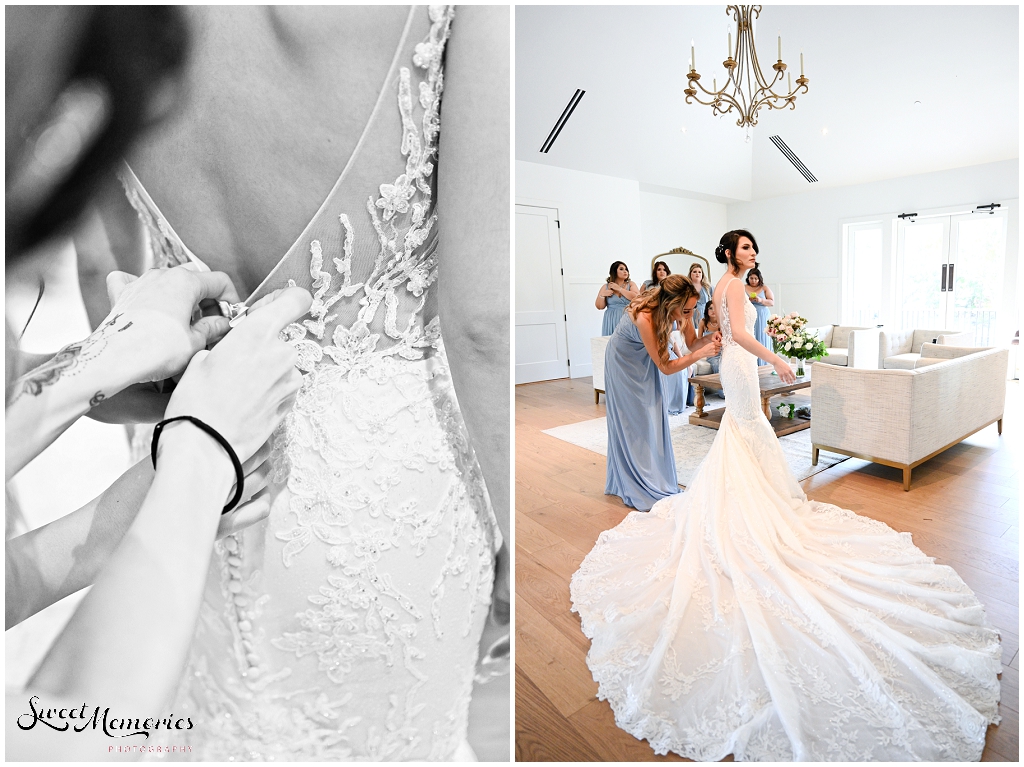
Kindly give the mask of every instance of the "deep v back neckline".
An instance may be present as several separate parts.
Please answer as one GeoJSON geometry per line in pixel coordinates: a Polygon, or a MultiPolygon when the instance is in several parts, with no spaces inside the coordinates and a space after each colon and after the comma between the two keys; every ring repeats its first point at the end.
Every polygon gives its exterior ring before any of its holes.
{"type": "MultiPolygon", "coordinates": [[[[395,78],[409,35],[418,6],[410,6],[405,23],[383,82],[380,87],[372,110],[349,157],[338,178],[311,218],[274,266],[252,292],[242,302],[248,305],[252,299],[261,293],[265,287],[286,264],[298,245],[303,242],[342,186],[355,162],[381,110],[388,92],[388,84],[395,78]]],[[[158,222],[162,233],[176,244],[189,261],[205,271],[210,271],[209,267],[194,253],[177,233],[168,219],[162,212],[126,160],[122,160],[122,182],[131,187],[158,222]]]]}

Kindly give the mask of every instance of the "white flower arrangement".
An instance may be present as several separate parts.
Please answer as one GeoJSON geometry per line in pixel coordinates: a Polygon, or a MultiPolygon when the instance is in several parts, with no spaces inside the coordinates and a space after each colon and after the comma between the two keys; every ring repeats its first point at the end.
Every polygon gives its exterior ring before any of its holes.
{"type": "Polygon", "coordinates": [[[820,359],[828,354],[825,344],[818,339],[816,335],[804,329],[807,324],[807,319],[795,312],[784,316],[772,315],[767,322],[767,333],[773,339],[774,351],[799,360],[820,359]]]}

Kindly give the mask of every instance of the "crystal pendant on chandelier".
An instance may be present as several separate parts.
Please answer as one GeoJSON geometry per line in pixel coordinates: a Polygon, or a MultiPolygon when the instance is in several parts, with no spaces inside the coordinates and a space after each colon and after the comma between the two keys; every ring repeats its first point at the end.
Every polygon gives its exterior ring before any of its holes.
{"type": "Polygon", "coordinates": [[[746,142],[750,141],[749,129],[757,124],[757,114],[760,108],[766,105],[771,109],[795,108],[795,101],[799,92],[807,93],[809,80],[805,77],[803,69],[803,53],[800,54],[800,73],[794,89],[786,72],[787,66],[782,60],[781,34],[778,39],[778,60],[772,67],[774,74],[770,81],[764,74],[758,62],[753,33],[753,25],[760,13],[762,6],[727,6],[726,13],[732,15],[737,25],[736,46],[733,50],[731,32],[728,39],[728,55],[723,64],[729,74],[725,83],[719,90],[715,79],[712,91],[700,84],[701,76],[695,68],[695,43],[691,41],[690,69],[687,76],[688,86],[684,91],[687,104],[692,99],[698,103],[712,106],[715,115],[738,111],[737,126],[748,128],[746,142]],[[785,92],[776,92],[774,87],[786,84],[785,92]],[[711,99],[704,102],[698,94],[698,90],[711,99]]]}

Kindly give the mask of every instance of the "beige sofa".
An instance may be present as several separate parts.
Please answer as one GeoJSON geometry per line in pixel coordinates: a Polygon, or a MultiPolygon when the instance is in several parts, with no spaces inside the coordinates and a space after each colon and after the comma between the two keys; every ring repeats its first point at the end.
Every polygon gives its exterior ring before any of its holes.
{"type": "Polygon", "coordinates": [[[881,331],[879,339],[879,369],[901,369],[912,370],[924,365],[933,364],[926,356],[922,361],[921,348],[926,343],[936,343],[943,345],[968,347],[973,339],[973,334],[952,330],[913,329],[902,331],[881,331]]]}
{"type": "Polygon", "coordinates": [[[816,465],[819,449],[839,453],[903,469],[904,490],[909,490],[912,469],[992,423],[997,423],[1001,435],[1005,398],[1008,357],[1008,349],[941,346],[929,343],[922,346],[922,354],[931,364],[911,370],[903,369],[875,370],[816,365],[812,382],[812,418],[811,422],[812,462],[816,465]]]}
{"type": "Polygon", "coordinates": [[[592,368],[593,384],[595,400],[595,404],[598,404],[600,400],[600,394],[604,392],[604,357],[607,344],[611,336],[591,337],[592,368]]]}
{"type": "Polygon", "coordinates": [[[855,337],[852,332],[869,329],[867,327],[855,326],[830,325],[816,328],[806,328],[807,331],[815,332],[819,340],[823,341],[828,352],[828,356],[816,361],[834,365],[845,366],[849,365],[855,353],[854,346],[855,337]]]}

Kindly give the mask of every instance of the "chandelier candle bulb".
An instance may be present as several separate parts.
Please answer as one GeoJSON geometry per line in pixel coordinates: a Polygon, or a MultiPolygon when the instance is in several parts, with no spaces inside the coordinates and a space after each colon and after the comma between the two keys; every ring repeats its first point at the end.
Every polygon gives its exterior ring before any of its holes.
{"type": "Polygon", "coordinates": [[[801,51],[800,55],[800,59],[801,75],[802,78],[804,75],[804,61],[803,54],[801,51]]]}
{"type": "Polygon", "coordinates": [[[728,35],[727,58],[730,59],[732,58],[732,49],[731,36],[731,32],[729,32],[728,35]]]}
{"type": "Polygon", "coordinates": [[[778,38],[778,59],[781,63],[782,60],[781,49],[781,34],[778,38]]]}
{"type": "Polygon", "coordinates": [[[691,38],[691,54],[690,71],[695,71],[695,47],[694,42],[691,38]]]}
{"type": "Polygon", "coordinates": [[[792,92],[791,77],[789,73],[787,71],[787,92],[791,94],[792,92]]]}

